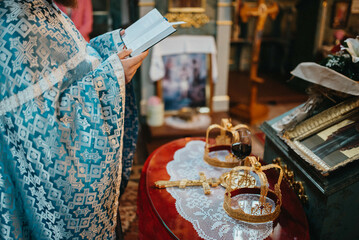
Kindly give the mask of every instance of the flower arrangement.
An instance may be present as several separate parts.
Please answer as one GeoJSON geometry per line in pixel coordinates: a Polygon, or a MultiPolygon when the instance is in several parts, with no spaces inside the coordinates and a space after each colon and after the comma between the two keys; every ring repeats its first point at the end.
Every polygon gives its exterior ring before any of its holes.
{"type": "Polygon", "coordinates": [[[340,50],[330,55],[321,62],[321,65],[327,67],[336,71],[342,74],[355,81],[359,81],[359,37],[355,38],[349,38],[344,41],[343,45],[340,46],[340,50]]]}
{"type": "Polygon", "coordinates": [[[346,39],[345,41],[336,52],[330,55],[319,64],[312,62],[302,62],[290,73],[295,77],[315,84],[309,86],[307,90],[309,97],[306,103],[278,122],[273,126],[278,132],[294,128],[297,124],[310,117],[349,98],[354,96],[359,97],[359,37],[346,39]]]}

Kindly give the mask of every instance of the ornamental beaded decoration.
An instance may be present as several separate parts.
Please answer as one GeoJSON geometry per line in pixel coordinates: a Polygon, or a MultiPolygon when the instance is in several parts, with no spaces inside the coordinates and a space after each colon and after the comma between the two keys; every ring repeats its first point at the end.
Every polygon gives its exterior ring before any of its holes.
{"type": "Polygon", "coordinates": [[[233,126],[230,120],[225,118],[221,120],[221,125],[215,124],[210,125],[207,129],[206,134],[206,141],[204,155],[204,160],[209,164],[213,166],[225,168],[232,168],[241,164],[241,160],[234,156],[230,150],[233,143],[239,142],[240,138],[239,135],[238,130],[242,128],[246,129],[250,131],[249,127],[244,124],[240,124],[233,126]],[[212,153],[218,151],[222,150],[227,150],[229,155],[226,155],[224,161],[222,161],[218,158],[217,153],[212,153]],[[215,138],[210,138],[210,134],[214,132],[219,132],[215,138]]]}
{"type": "Polygon", "coordinates": [[[260,162],[253,156],[248,156],[244,162],[244,166],[237,166],[231,170],[227,181],[227,185],[224,197],[223,207],[227,214],[233,218],[243,221],[254,223],[261,223],[275,220],[279,215],[282,201],[281,200],[281,194],[280,185],[282,180],[283,174],[281,167],[275,164],[272,164],[261,166],[260,162]],[[244,187],[236,185],[236,181],[232,181],[232,177],[235,177],[238,172],[252,172],[258,176],[260,181],[260,187],[244,187]],[[263,171],[273,168],[278,168],[280,171],[278,180],[274,187],[274,191],[270,189],[266,175],[263,171]]]}

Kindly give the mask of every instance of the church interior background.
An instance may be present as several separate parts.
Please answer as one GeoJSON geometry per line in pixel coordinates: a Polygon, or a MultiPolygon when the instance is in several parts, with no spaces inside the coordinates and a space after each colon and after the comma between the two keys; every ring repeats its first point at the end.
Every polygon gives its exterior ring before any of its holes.
{"type": "MultiPolygon", "coordinates": [[[[198,36],[212,36],[215,40],[216,46],[218,77],[213,87],[210,115],[213,123],[224,117],[231,118],[233,122],[248,124],[252,130],[253,154],[263,158],[265,135],[260,128],[261,124],[282,114],[307,101],[308,95],[306,90],[310,83],[291,76],[291,72],[300,62],[319,62],[330,54],[331,49],[344,38],[355,38],[359,31],[359,0],[353,0],[232,0],[181,1],[145,0],[92,0],[94,21],[92,37],[120,27],[125,28],[154,8],[158,9],[162,15],[169,14],[170,4],[179,4],[189,2],[197,2],[205,9],[198,14],[202,15],[195,22],[197,26],[176,27],[177,31],[173,36],[189,35],[198,36]],[[240,8],[246,3],[256,6],[259,2],[264,2],[269,5],[276,3],[278,7],[278,12],[274,18],[267,17],[262,31],[258,65],[258,76],[264,79],[263,83],[255,83],[258,88],[255,97],[258,104],[265,106],[266,111],[261,118],[251,119],[238,115],[234,109],[239,105],[250,105],[252,81],[250,75],[254,43],[256,32],[257,17],[250,17],[244,22],[239,13],[240,8]],[[340,4],[348,7],[338,14],[337,9],[340,4]]],[[[122,198],[121,216],[125,239],[138,239],[138,226],[135,202],[137,195],[138,182],[142,167],[149,155],[157,148],[166,143],[182,137],[204,137],[205,131],[187,129],[189,131],[160,129],[164,126],[154,127],[148,126],[146,120],[148,100],[153,96],[157,95],[158,85],[150,79],[151,56],[152,50],[133,80],[135,84],[141,124],[136,156],[133,169],[133,176],[126,193],[122,198]],[[166,134],[159,133],[167,130],[166,134]]]]}

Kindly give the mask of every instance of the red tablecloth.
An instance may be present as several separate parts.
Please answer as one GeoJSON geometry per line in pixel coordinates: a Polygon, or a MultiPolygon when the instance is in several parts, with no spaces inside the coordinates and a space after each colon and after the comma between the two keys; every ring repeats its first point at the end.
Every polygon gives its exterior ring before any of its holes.
{"type": "MultiPolygon", "coordinates": [[[[140,239],[201,239],[193,227],[191,223],[179,215],[175,207],[175,199],[168,193],[166,189],[158,189],[154,187],[154,181],[160,180],[171,179],[166,170],[166,166],[169,161],[173,160],[174,153],[185,146],[190,140],[205,140],[202,138],[182,138],[166,144],[160,147],[149,156],[143,168],[141,176],[138,194],[138,201],[139,233],[140,239]]],[[[281,188],[283,201],[280,216],[277,223],[268,239],[309,239],[309,230],[307,220],[299,199],[286,183],[282,181],[281,188]]],[[[268,180],[272,185],[277,179],[277,172],[271,170],[266,172],[268,180]]]]}

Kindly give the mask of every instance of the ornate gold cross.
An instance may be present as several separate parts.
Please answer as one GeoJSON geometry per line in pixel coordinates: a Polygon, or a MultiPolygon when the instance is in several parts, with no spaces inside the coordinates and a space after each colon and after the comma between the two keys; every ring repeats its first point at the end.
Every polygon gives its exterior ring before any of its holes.
{"type": "Polygon", "coordinates": [[[273,19],[275,19],[279,11],[277,3],[273,3],[272,5],[268,6],[265,0],[258,0],[258,5],[255,7],[249,5],[249,3],[244,3],[240,11],[240,16],[243,22],[247,22],[249,17],[258,17],[255,32],[254,43],[252,53],[252,59],[250,75],[252,80],[259,83],[263,83],[263,80],[257,76],[258,64],[260,48],[264,26],[266,19],[268,15],[273,19]]]}
{"type": "Polygon", "coordinates": [[[210,188],[211,187],[216,187],[220,184],[220,180],[216,178],[211,178],[207,179],[204,173],[200,171],[199,176],[200,174],[200,180],[192,180],[184,179],[176,181],[163,181],[165,180],[156,181],[155,184],[156,187],[159,188],[175,187],[184,188],[188,186],[202,186],[205,194],[207,195],[211,193],[210,188]]]}
{"type": "Polygon", "coordinates": [[[258,77],[258,67],[262,37],[263,30],[266,19],[268,15],[273,19],[278,15],[279,9],[277,3],[273,3],[271,6],[267,5],[265,0],[258,0],[258,4],[255,8],[247,2],[243,4],[240,10],[239,14],[243,22],[247,22],[249,17],[258,17],[257,21],[253,43],[252,48],[252,55],[250,73],[250,84],[249,105],[244,104],[240,104],[235,107],[231,109],[231,114],[236,115],[240,118],[244,118],[246,120],[251,124],[253,124],[262,119],[267,115],[269,109],[265,105],[257,103],[258,84],[265,82],[262,78],[258,77]]]}

